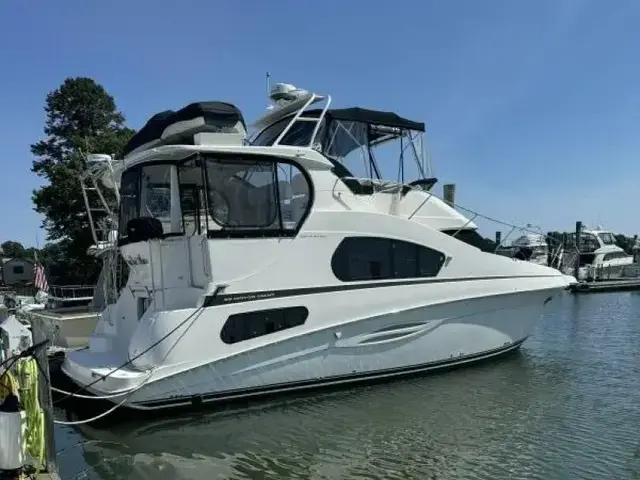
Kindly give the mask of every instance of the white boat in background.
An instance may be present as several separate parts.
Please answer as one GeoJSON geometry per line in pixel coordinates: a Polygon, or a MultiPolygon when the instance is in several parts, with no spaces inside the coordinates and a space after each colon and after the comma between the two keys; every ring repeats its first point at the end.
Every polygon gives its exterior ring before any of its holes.
{"type": "Polygon", "coordinates": [[[17,318],[24,323],[32,323],[36,321],[45,328],[48,336],[51,340],[51,351],[86,348],[90,337],[94,332],[101,313],[109,303],[115,303],[117,290],[122,287],[125,273],[117,248],[117,222],[119,199],[119,193],[114,182],[113,175],[117,167],[117,162],[107,161],[104,156],[93,155],[87,158],[87,170],[80,179],[86,210],[89,217],[94,243],[87,250],[87,254],[102,265],[96,285],[48,285],[44,269],[40,266],[41,279],[36,278],[33,284],[41,286],[35,296],[26,301],[13,306],[17,318]],[[98,186],[103,184],[110,185],[110,190],[105,192],[98,186]]]}
{"type": "Polygon", "coordinates": [[[40,325],[44,325],[51,341],[52,351],[83,348],[87,346],[89,338],[94,331],[100,314],[105,309],[105,285],[107,272],[112,269],[107,257],[107,249],[92,245],[87,253],[103,264],[100,276],[96,285],[52,285],[47,287],[46,291],[40,289],[30,302],[18,305],[15,310],[16,317],[22,322],[31,324],[37,319],[41,320],[40,325]]]}
{"type": "Polygon", "coordinates": [[[521,260],[525,260],[538,265],[548,265],[549,261],[549,249],[545,235],[531,232],[527,232],[517,238],[507,246],[501,246],[496,249],[496,253],[513,258],[521,260]]]}
{"type": "Polygon", "coordinates": [[[476,224],[430,192],[435,180],[426,176],[422,144],[424,125],[392,113],[358,108],[330,109],[331,98],[278,83],[271,94],[277,106],[257,122],[258,132],[248,145],[243,114],[233,105],[216,102],[194,103],[178,111],[158,113],[132,139],[120,169],[111,177],[119,187],[120,205],[118,249],[130,269],[127,283],[103,312],[87,349],[67,353],[61,369],[71,380],[95,395],[134,409],[160,409],[418,373],[474,362],[516,350],[527,338],[547,304],[574,280],[553,269],[484,252],[473,246],[476,224]],[[383,144],[387,152],[392,141],[400,146],[399,179],[383,180],[374,153],[383,144]],[[347,166],[354,155],[362,161],[369,178],[356,178],[347,166]],[[414,157],[418,179],[406,182],[405,158],[414,157]]]}
{"type": "Polygon", "coordinates": [[[579,263],[578,280],[600,280],[625,277],[628,270],[636,273],[634,266],[634,256],[628,254],[616,244],[615,235],[610,231],[598,227],[594,229],[584,228],[581,232],[579,242],[574,232],[567,236],[567,249],[564,255],[563,263],[565,274],[573,273],[577,259],[579,263]]]}

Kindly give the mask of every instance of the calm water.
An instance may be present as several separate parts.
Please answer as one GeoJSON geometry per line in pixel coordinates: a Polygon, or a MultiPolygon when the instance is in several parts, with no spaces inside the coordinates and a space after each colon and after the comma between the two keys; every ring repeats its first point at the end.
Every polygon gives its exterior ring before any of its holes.
{"type": "Polygon", "coordinates": [[[258,406],[246,411],[201,415],[138,425],[116,426],[109,430],[58,428],[56,435],[62,478],[123,479],[423,479],[640,479],[640,295],[635,292],[570,296],[557,300],[519,354],[493,363],[447,373],[258,406]]]}

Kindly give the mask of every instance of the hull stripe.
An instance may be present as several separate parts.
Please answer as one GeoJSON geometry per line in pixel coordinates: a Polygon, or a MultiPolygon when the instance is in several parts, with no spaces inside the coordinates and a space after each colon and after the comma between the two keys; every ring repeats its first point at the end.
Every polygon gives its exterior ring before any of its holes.
{"type": "Polygon", "coordinates": [[[404,376],[451,367],[502,355],[517,349],[525,342],[526,338],[498,348],[478,353],[422,364],[368,372],[342,375],[329,378],[308,380],[296,382],[276,384],[262,387],[233,390],[208,394],[189,396],[180,396],[164,399],[155,400],[123,405],[131,408],[148,410],[193,405],[204,403],[212,403],[273,394],[305,390],[354,383],[404,376]]]}
{"type": "MultiPolygon", "coordinates": [[[[203,306],[208,307],[222,305],[296,296],[376,288],[381,288],[416,285],[448,283],[457,283],[473,281],[536,278],[555,278],[559,275],[522,275],[520,276],[497,276],[475,277],[445,278],[434,278],[387,281],[370,281],[363,283],[348,283],[336,285],[298,288],[273,290],[255,291],[225,294],[225,293],[206,295],[203,306]]],[[[560,290],[565,287],[556,287],[560,290]]]]}

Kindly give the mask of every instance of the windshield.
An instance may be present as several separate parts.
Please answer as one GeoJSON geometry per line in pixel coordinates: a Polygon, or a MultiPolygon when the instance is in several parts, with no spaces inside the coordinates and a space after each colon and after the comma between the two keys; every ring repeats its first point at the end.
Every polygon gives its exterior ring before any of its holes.
{"type": "Polygon", "coordinates": [[[136,166],[123,173],[121,183],[120,236],[123,240],[131,233],[128,225],[139,225],[141,219],[154,219],[163,234],[208,234],[216,237],[241,234],[245,237],[294,235],[309,211],[310,205],[311,185],[307,175],[296,165],[275,157],[264,155],[224,155],[205,155],[183,161],[136,166]]]}
{"type": "MultiPolygon", "coordinates": [[[[317,122],[309,121],[296,121],[283,137],[279,143],[285,145],[305,147],[309,147],[311,141],[311,137],[316,126],[317,122]]],[[[272,146],[277,139],[282,133],[292,120],[292,117],[287,117],[267,127],[259,133],[251,143],[256,146],[272,146]]],[[[322,138],[319,133],[316,138],[322,138]]]]}
{"type": "Polygon", "coordinates": [[[598,235],[604,245],[614,245],[616,244],[614,235],[613,234],[606,232],[608,233],[599,233],[598,235]]]}

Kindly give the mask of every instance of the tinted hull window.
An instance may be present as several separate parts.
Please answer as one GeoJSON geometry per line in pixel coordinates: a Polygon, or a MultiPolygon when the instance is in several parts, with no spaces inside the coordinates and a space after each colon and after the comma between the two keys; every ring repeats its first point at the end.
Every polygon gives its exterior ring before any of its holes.
{"type": "Polygon", "coordinates": [[[445,230],[441,232],[451,236],[452,236],[458,240],[475,247],[485,252],[489,252],[493,253],[497,247],[496,243],[489,239],[484,238],[475,230],[467,229],[459,230],[445,230]]]}
{"type": "Polygon", "coordinates": [[[224,343],[231,344],[266,335],[298,326],[303,325],[308,317],[308,312],[307,308],[300,306],[286,308],[262,310],[230,315],[221,331],[221,338],[224,343]]]}
{"type": "Polygon", "coordinates": [[[335,252],[332,259],[332,269],[336,277],[342,281],[357,281],[391,279],[432,277],[437,275],[445,262],[445,256],[442,252],[423,246],[409,242],[399,240],[373,237],[348,237],[341,242],[335,252]]]}

